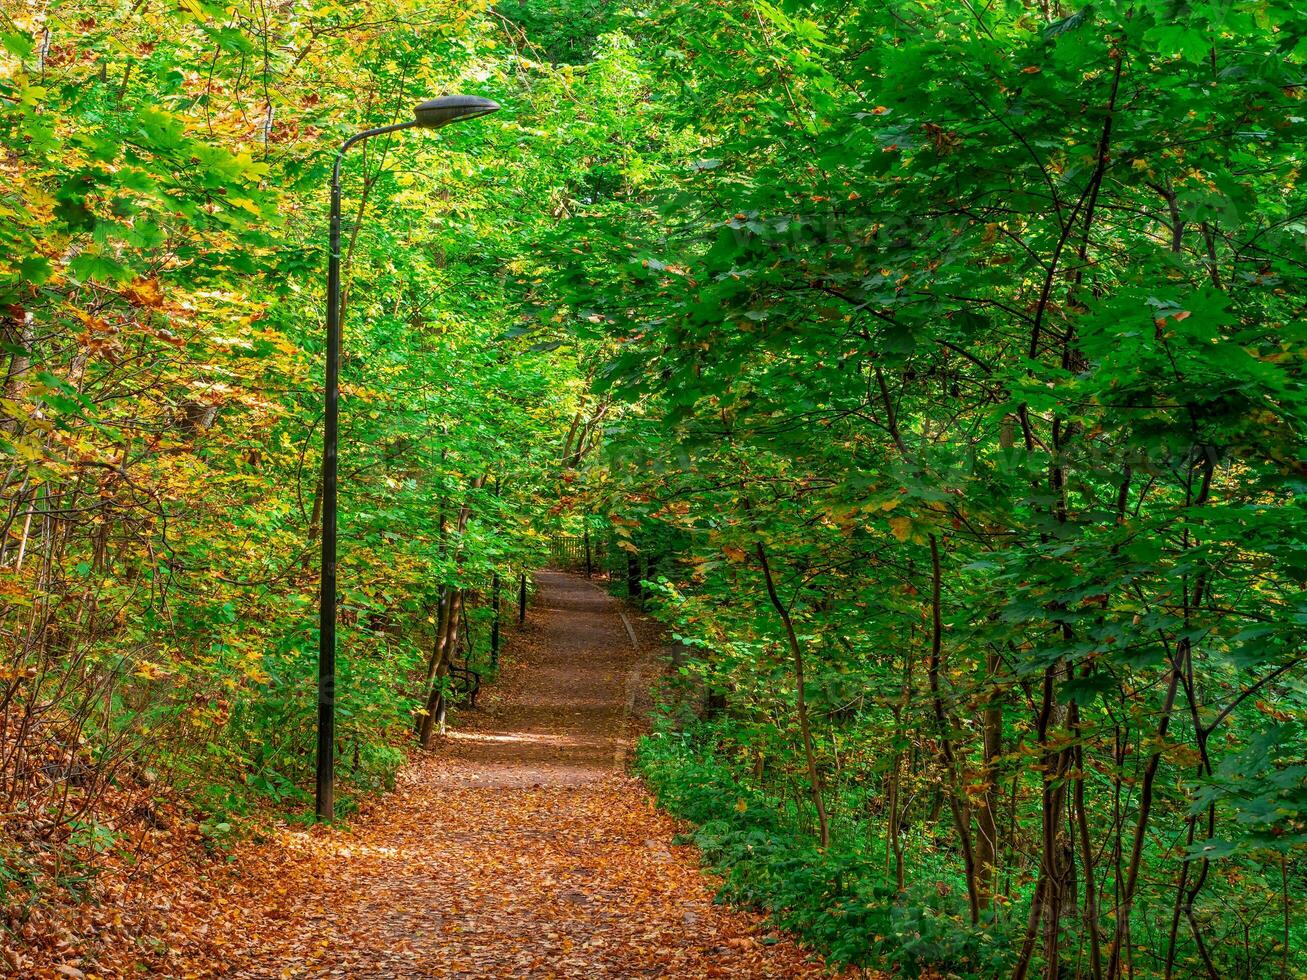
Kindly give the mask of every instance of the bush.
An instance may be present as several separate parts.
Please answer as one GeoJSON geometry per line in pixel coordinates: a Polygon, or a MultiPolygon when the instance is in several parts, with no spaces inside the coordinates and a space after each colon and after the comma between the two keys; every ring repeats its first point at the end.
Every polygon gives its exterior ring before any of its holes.
{"type": "Polygon", "coordinates": [[[636,764],[663,808],[697,826],[686,838],[700,847],[705,864],[724,879],[719,897],[733,904],[765,911],[774,925],[791,931],[835,966],[879,967],[915,977],[928,970],[1001,976],[1009,970],[1016,939],[996,922],[977,929],[968,922],[965,885],[947,882],[943,861],[936,862],[939,872],[914,879],[900,892],[883,867],[883,859],[868,852],[865,839],[853,832],[837,836],[825,851],[796,822],[783,803],[751,787],[715,751],[715,724],[702,723],[680,733],[664,727],[641,741],[636,764]]]}

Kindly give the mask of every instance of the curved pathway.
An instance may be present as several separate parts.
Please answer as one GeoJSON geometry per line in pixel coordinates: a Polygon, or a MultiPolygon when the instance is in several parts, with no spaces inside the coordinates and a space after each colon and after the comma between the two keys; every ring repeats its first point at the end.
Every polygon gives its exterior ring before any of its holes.
{"type": "Polygon", "coordinates": [[[619,604],[582,578],[556,572],[541,572],[539,601],[511,642],[511,661],[500,684],[484,693],[482,708],[461,714],[455,731],[402,772],[396,792],[378,799],[346,829],[287,832],[242,856],[238,887],[213,896],[207,927],[170,960],[168,974],[189,977],[276,978],[286,977],[409,978],[792,978],[824,975],[789,939],[765,931],[757,917],[712,904],[713,886],[698,870],[693,849],[671,844],[676,827],[622,769],[652,671],[632,638],[653,633],[648,624],[623,622],[619,604]]]}

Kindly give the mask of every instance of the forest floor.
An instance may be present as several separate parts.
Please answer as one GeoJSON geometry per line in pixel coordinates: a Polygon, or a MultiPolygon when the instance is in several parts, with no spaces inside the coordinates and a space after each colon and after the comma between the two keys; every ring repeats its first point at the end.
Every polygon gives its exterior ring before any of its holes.
{"type": "Polygon", "coordinates": [[[178,900],[178,929],[161,940],[153,976],[259,978],[307,977],[412,978],[570,977],[790,978],[823,976],[821,965],[755,916],[713,904],[714,883],[699,870],[693,848],[673,843],[676,822],[656,809],[641,783],[625,774],[625,761],[646,713],[658,641],[652,625],[624,615],[618,602],[581,577],[542,571],[538,604],[514,639],[512,660],[477,710],[461,712],[456,729],[402,771],[395,792],[376,799],[344,827],[281,830],[263,844],[240,849],[233,878],[197,886],[178,900]]]}

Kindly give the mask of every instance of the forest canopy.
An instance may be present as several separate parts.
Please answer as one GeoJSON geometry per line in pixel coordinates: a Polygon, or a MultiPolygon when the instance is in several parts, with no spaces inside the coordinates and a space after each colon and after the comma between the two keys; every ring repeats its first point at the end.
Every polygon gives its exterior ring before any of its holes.
{"type": "Polygon", "coordinates": [[[348,801],[387,786],[434,707],[453,657],[487,668],[498,596],[548,560],[551,538],[585,536],[617,591],[657,616],[676,642],[676,661],[637,764],[667,809],[689,819],[730,900],[763,908],[836,964],[974,976],[1288,977],[1301,975],[1307,878],[1304,291],[1307,5],[1292,1],[1107,3],[778,0],[426,2],[11,0],[0,14],[0,811],[4,901],[39,887],[49,853],[111,851],[123,802],[178,797],[216,842],[262,806],[301,812],[312,799],[327,183],[343,139],[408,117],[419,100],[454,91],[496,99],[502,111],[475,124],[381,136],[350,152],[345,170],[338,774],[348,801]]]}

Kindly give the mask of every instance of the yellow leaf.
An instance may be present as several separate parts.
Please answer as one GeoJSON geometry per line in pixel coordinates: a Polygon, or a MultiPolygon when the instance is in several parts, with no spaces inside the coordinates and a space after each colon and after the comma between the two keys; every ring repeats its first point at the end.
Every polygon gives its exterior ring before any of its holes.
{"type": "Polygon", "coordinates": [[[892,533],[897,540],[901,542],[907,542],[911,534],[911,519],[907,517],[896,517],[890,519],[889,523],[892,533]]]}
{"type": "Polygon", "coordinates": [[[163,295],[157,279],[138,278],[125,289],[125,296],[130,302],[136,305],[156,308],[163,305],[163,295]]]}
{"type": "Polygon", "coordinates": [[[147,661],[141,661],[134,672],[136,676],[150,680],[155,680],[167,675],[167,671],[158,665],[147,661]]]}

